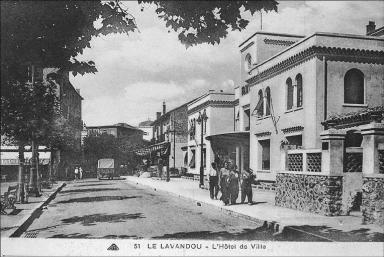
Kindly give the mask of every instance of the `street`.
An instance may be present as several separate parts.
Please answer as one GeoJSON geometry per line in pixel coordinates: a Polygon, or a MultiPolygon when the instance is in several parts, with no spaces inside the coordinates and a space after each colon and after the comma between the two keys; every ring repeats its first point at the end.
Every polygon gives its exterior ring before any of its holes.
{"type": "Polygon", "coordinates": [[[70,182],[40,214],[21,237],[56,238],[113,238],[180,239],[190,238],[199,239],[224,240],[277,240],[273,236],[271,231],[261,227],[253,222],[227,215],[214,208],[198,206],[191,201],[184,200],[173,196],[146,188],[130,184],[123,180],[92,180],[70,182]]]}

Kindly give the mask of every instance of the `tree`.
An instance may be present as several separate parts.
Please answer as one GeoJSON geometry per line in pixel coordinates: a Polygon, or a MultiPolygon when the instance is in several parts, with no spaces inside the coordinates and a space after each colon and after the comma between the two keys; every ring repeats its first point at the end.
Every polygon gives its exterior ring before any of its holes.
{"type": "MultiPolygon", "coordinates": [[[[135,166],[137,161],[133,151],[143,146],[143,141],[137,140],[130,137],[124,139],[119,139],[112,135],[106,134],[90,134],[84,138],[83,148],[85,161],[88,165],[88,168],[95,170],[97,165],[97,160],[104,158],[110,158],[115,159],[117,163],[124,164],[128,164],[128,162],[130,166],[135,166]]],[[[135,135],[131,137],[136,137],[135,135]]]]}
{"type": "Polygon", "coordinates": [[[23,179],[24,175],[24,146],[32,143],[31,176],[30,186],[32,187],[32,191],[38,195],[37,188],[35,184],[34,171],[36,164],[36,143],[43,141],[49,130],[48,129],[54,118],[54,112],[56,103],[55,86],[50,83],[38,82],[34,83],[13,81],[7,84],[8,89],[1,97],[1,134],[13,143],[19,145],[19,162],[18,199],[24,203],[24,183],[23,179]]]}

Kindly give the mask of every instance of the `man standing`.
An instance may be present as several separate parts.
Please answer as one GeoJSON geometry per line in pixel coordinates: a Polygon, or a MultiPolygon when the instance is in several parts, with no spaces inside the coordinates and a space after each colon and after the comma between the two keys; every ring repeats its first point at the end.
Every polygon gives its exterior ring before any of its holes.
{"type": "Polygon", "coordinates": [[[215,162],[214,161],[211,165],[211,168],[209,172],[209,182],[210,198],[213,199],[217,199],[218,191],[218,180],[217,171],[217,167],[215,162]]]}
{"type": "Polygon", "coordinates": [[[75,180],[77,180],[79,173],[78,167],[76,166],[74,171],[75,175],[75,180]]]}
{"type": "Polygon", "coordinates": [[[248,199],[248,204],[251,205],[252,205],[252,196],[253,198],[252,190],[252,186],[253,176],[254,176],[251,169],[247,170],[243,170],[241,174],[241,203],[244,203],[246,196],[248,199]]]}

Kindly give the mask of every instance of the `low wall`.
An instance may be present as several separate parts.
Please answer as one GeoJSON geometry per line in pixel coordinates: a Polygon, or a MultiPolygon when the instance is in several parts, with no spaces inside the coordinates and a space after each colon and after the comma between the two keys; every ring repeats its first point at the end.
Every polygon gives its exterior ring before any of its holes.
{"type": "Polygon", "coordinates": [[[378,174],[369,176],[365,175],[363,179],[362,198],[362,204],[361,208],[363,215],[363,221],[368,224],[377,224],[384,227],[384,174],[378,174]]]}
{"type": "Polygon", "coordinates": [[[309,175],[307,174],[278,173],[276,177],[276,187],[275,204],[278,206],[285,207],[328,216],[335,216],[341,214],[342,198],[342,176],[309,175]]]}

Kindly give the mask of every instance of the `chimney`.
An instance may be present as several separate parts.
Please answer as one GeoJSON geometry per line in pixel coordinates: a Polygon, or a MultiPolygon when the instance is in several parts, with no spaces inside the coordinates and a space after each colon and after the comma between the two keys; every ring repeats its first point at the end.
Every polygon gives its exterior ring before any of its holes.
{"type": "Polygon", "coordinates": [[[159,119],[161,116],[161,112],[156,112],[156,119],[159,119]]]}
{"type": "Polygon", "coordinates": [[[78,88],[76,88],[77,93],[80,95],[80,89],[78,88]]]}
{"type": "Polygon", "coordinates": [[[376,26],[374,21],[369,21],[368,25],[366,25],[366,35],[368,35],[376,29],[376,26]]]}
{"type": "Polygon", "coordinates": [[[166,104],[164,100],[163,102],[163,114],[167,113],[166,112],[166,104]]]}

